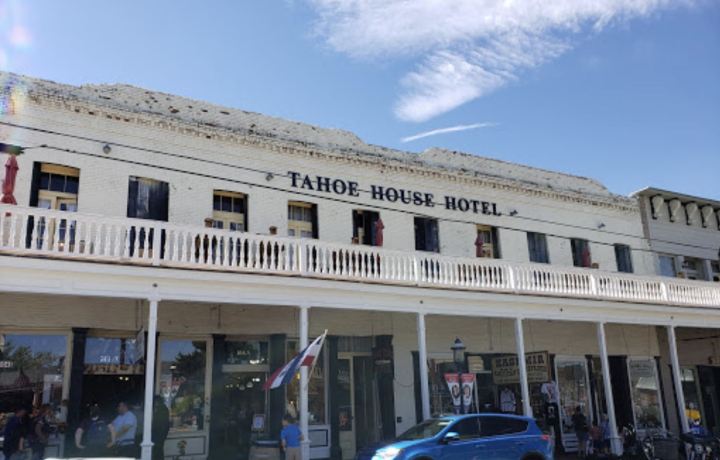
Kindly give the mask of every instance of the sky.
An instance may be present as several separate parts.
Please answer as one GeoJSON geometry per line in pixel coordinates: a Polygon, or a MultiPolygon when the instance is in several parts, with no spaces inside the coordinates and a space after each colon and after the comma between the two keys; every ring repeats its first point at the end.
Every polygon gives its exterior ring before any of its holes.
{"type": "Polygon", "coordinates": [[[290,0],[236,1],[134,0],[114,1],[0,0],[0,69],[71,84],[96,83],[124,83],[313,124],[352,131],[367,143],[416,152],[435,146],[595,178],[616,193],[627,194],[649,185],[720,201],[720,0],[290,0]]]}

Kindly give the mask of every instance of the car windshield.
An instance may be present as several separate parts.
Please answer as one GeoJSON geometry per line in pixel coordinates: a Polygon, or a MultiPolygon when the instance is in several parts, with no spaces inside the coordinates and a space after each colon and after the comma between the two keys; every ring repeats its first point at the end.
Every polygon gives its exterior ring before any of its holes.
{"type": "Polygon", "coordinates": [[[446,419],[429,419],[411,428],[397,438],[400,441],[416,440],[428,438],[435,436],[452,422],[452,420],[446,419]]]}

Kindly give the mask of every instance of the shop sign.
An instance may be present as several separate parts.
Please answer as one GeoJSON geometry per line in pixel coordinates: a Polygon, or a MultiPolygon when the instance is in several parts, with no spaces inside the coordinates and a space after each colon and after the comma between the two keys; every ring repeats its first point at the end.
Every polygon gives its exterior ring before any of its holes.
{"type": "MultiPolygon", "coordinates": [[[[517,357],[513,355],[508,356],[493,358],[492,365],[493,379],[494,383],[498,385],[519,383],[519,370],[517,357]]],[[[525,354],[528,383],[543,383],[549,381],[549,363],[548,352],[534,352],[525,354]]]]}
{"type": "Polygon", "coordinates": [[[86,364],[84,368],[84,374],[89,375],[133,375],[144,374],[144,365],[140,364],[86,364]]]}
{"type": "Polygon", "coordinates": [[[4,360],[0,361],[0,369],[10,369],[14,367],[14,362],[12,361],[7,360],[4,360]]]}
{"type": "Polygon", "coordinates": [[[438,199],[431,193],[421,190],[414,190],[398,188],[390,186],[371,184],[368,190],[361,190],[359,182],[331,177],[305,174],[293,171],[288,171],[291,187],[309,191],[327,193],[340,196],[359,197],[361,192],[368,193],[372,200],[390,203],[399,203],[421,207],[431,208],[439,204],[447,210],[478,214],[498,216],[503,215],[499,212],[497,203],[473,198],[446,195],[438,199]]]}

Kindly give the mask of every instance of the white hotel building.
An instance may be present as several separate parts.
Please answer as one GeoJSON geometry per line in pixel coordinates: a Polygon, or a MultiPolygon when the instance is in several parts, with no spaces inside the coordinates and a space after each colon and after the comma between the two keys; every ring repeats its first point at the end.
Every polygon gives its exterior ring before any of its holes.
{"type": "MultiPolygon", "coordinates": [[[[164,448],[167,458],[224,458],[230,450],[246,454],[253,439],[277,438],[283,414],[297,413],[308,434],[310,458],[352,458],[357,449],[399,433],[432,414],[448,411],[450,401],[442,374],[458,371],[450,348],[458,337],[466,344],[462,366],[476,376],[480,408],[530,414],[548,426],[543,384],[557,383],[559,418],[554,425],[558,448],[572,451],[577,443],[567,421],[577,405],[595,422],[605,413],[619,426],[632,423],[642,430],[663,426],[677,433],[692,418],[718,433],[720,424],[720,284],[660,275],[661,255],[703,257],[704,274],[717,267],[720,203],[695,199],[682,223],[665,221],[659,208],[648,218],[646,201],[673,203],[669,191],[619,197],[594,180],[436,148],[417,154],[368,145],[351,133],[306,125],[123,85],[71,86],[1,73],[0,140],[6,152],[22,146],[14,193],[18,205],[0,205],[0,413],[10,412],[19,404],[48,403],[59,409],[65,399],[70,433],[95,401],[110,413],[120,398],[141,409],[146,398],[158,393],[170,407],[172,427],[164,448]],[[307,384],[263,392],[262,383],[299,348],[325,330],[329,332],[323,355],[307,384]],[[675,225],[675,245],[656,249],[669,225],[675,225]],[[265,422],[253,432],[252,420],[265,422]]],[[[48,454],[74,455],[72,441],[57,435],[48,454]]]]}

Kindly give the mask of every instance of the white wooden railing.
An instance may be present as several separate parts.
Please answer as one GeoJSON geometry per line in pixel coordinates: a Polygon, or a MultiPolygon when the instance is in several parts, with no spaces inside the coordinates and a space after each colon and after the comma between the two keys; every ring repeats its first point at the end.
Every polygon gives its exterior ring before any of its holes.
{"type": "Polygon", "coordinates": [[[355,281],[468,290],[488,291],[704,307],[720,307],[720,284],[659,277],[649,277],[587,269],[579,269],[541,264],[520,264],[488,259],[448,257],[430,253],[398,251],[359,245],[345,245],[305,239],[297,239],[178,225],[162,222],[125,218],[117,218],[6,205],[0,205],[0,254],[54,258],[193,269],[264,273],[355,281]]]}

